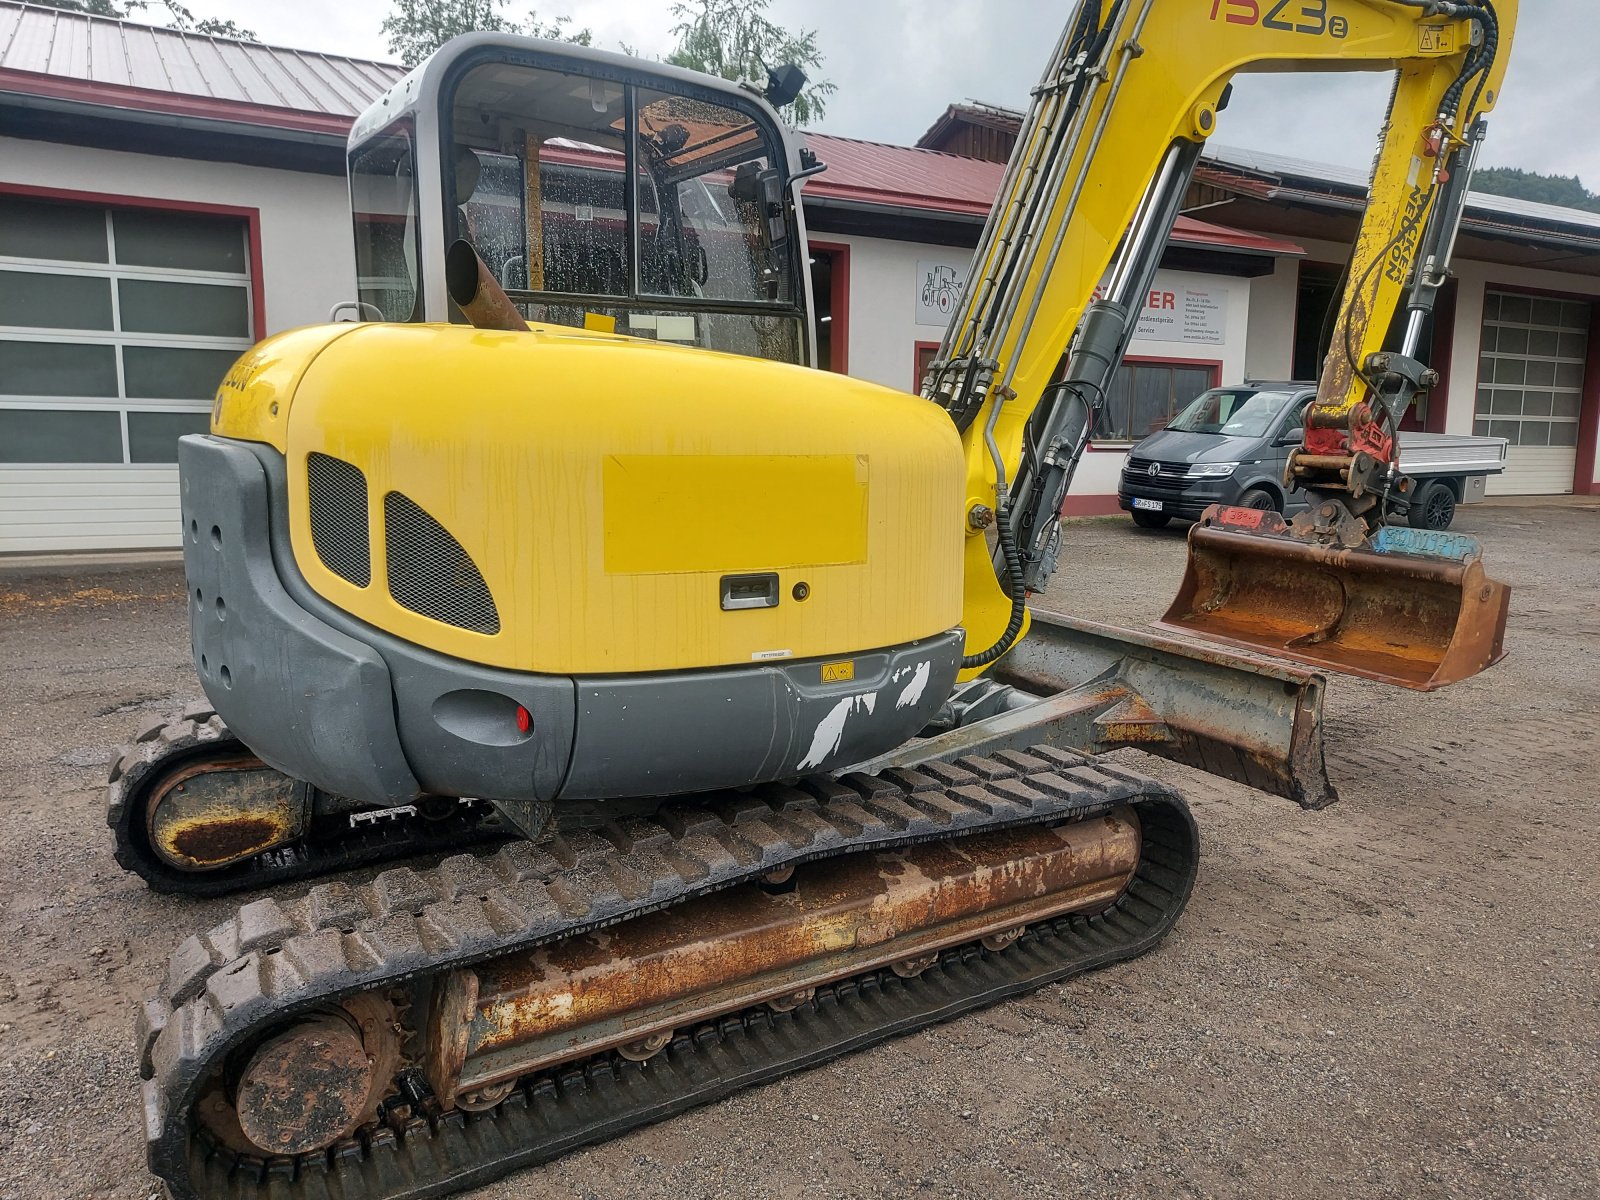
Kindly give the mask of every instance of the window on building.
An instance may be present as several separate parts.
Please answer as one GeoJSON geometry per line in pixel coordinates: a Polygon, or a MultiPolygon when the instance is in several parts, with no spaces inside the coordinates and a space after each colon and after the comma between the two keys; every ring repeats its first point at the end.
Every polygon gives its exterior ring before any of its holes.
{"type": "Polygon", "coordinates": [[[0,465],[174,463],[178,436],[207,429],[213,392],[233,361],[253,344],[247,225],[240,218],[149,209],[117,209],[0,194],[0,465]]]}
{"type": "Polygon", "coordinates": [[[1218,383],[1214,365],[1177,362],[1137,362],[1125,361],[1114,376],[1095,424],[1094,437],[1101,441],[1136,441],[1163,428],[1171,418],[1197,396],[1218,383]]]}
{"type": "Polygon", "coordinates": [[[912,391],[920,393],[923,381],[940,348],[940,343],[919,341],[915,344],[914,353],[914,376],[912,384],[912,391]]]}
{"type": "Polygon", "coordinates": [[[848,333],[836,319],[833,303],[836,286],[836,271],[840,265],[840,252],[811,247],[809,251],[809,261],[813,299],[814,328],[817,346],[817,366],[837,371],[842,369],[843,355],[835,351],[842,350],[842,341],[848,333]]]}
{"type": "Polygon", "coordinates": [[[1486,294],[1474,428],[1476,434],[1508,438],[1512,446],[1576,448],[1592,307],[1587,302],[1490,291],[1486,294]]]}

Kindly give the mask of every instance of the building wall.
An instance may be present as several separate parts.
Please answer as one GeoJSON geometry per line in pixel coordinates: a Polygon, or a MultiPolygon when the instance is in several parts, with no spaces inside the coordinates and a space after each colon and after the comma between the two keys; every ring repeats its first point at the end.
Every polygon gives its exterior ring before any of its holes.
{"type": "Polygon", "coordinates": [[[1017,129],[1001,129],[974,123],[961,122],[937,139],[918,141],[920,147],[960,156],[1001,163],[1007,163],[1019,135],[1017,129]]]}
{"type": "MultiPolygon", "coordinates": [[[[906,391],[916,387],[916,349],[919,344],[938,343],[944,331],[942,315],[936,308],[919,304],[931,270],[946,266],[964,280],[970,256],[957,248],[855,236],[826,235],[818,238],[850,247],[849,360],[850,374],[906,391]]],[[[1219,383],[1242,379],[1252,332],[1252,280],[1230,276],[1159,271],[1155,291],[1202,289],[1221,300],[1221,342],[1191,342],[1137,337],[1129,344],[1129,358],[1203,363],[1213,367],[1219,383]]],[[[1068,502],[1068,511],[1081,513],[1116,512],[1115,494],[1128,445],[1092,443],[1080,464],[1068,502]]]]}
{"type": "MultiPolygon", "coordinates": [[[[1296,301],[1301,259],[1275,259],[1273,274],[1251,279],[1247,338],[1242,379],[1289,379],[1292,372],[1296,301]]],[[[1314,260],[1319,256],[1308,248],[1308,252],[1314,260]]],[[[1239,382],[1238,378],[1224,382],[1239,382]]]]}
{"type": "MultiPolygon", "coordinates": [[[[263,326],[268,334],[326,319],[330,305],[353,294],[354,268],[345,180],[338,177],[0,138],[0,182],[108,198],[133,197],[257,210],[263,326]]],[[[0,551],[177,545],[176,470],[146,465],[119,469],[62,467],[0,470],[0,551]]],[[[946,246],[832,234],[817,238],[849,250],[848,357],[851,374],[903,390],[915,389],[918,348],[940,341],[946,312],[923,301],[931,276],[965,278],[969,254],[946,246]]],[[[1299,268],[1296,260],[1278,260],[1270,274],[1254,279],[1164,271],[1157,287],[1196,287],[1226,293],[1222,306],[1225,337],[1201,344],[1136,337],[1129,350],[1130,357],[1214,364],[1220,383],[1290,374],[1299,268]]],[[[1485,289],[1496,285],[1600,298],[1600,279],[1461,260],[1443,427],[1447,433],[1472,433],[1485,289]]],[[[1067,504],[1069,513],[1111,512],[1127,445],[1092,444],[1084,458],[1067,504]]],[[[1600,321],[1591,337],[1577,491],[1600,491],[1600,321]]],[[[1347,247],[1312,240],[1303,243],[1311,261],[1343,261],[1347,247]]]]}
{"type": "MultiPolygon", "coordinates": [[[[109,151],[36,141],[0,138],[0,183],[107,197],[138,197],[187,204],[216,204],[258,210],[262,324],[267,334],[326,320],[332,302],[354,295],[354,258],[344,178],[109,151]]],[[[0,553],[48,550],[177,547],[180,525],[176,467],[152,465],[130,466],[95,465],[0,468],[0,553]]]]}
{"type": "Polygon", "coordinates": [[[848,357],[850,375],[904,391],[915,389],[915,349],[918,342],[939,342],[943,332],[940,326],[917,323],[916,298],[918,263],[933,261],[965,274],[970,254],[957,248],[830,233],[816,235],[816,241],[847,246],[849,254],[848,357]]]}

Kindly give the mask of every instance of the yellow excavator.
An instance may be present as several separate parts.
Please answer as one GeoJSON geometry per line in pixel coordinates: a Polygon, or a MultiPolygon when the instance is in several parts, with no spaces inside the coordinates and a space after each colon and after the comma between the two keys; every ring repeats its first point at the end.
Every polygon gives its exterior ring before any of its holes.
{"type": "Polygon", "coordinates": [[[120,861],[159,889],[211,895],[416,855],[454,856],[256,900],[179,947],[141,1015],[140,1058],[150,1166],[174,1198],[441,1196],[757,1083],[1152,947],[1178,919],[1197,870],[1197,829],[1178,793],[1096,754],[1132,744],[1316,807],[1334,798],[1321,762],[1321,675],[1291,660],[1428,688],[1483,670],[1500,656],[1506,589],[1483,575],[1475,542],[1382,527],[1410,489],[1394,463],[1392,430],[1431,373],[1415,356],[1510,47],[1515,0],[1080,0],[1041,79],[962,298],[919,398],[816,370],[799,187],[823,168],[775,114],[800,81],[780,68],[762,90],[578,47],[482,33],[451,42],[366,111],[349,139],[360,319],[279,334],[243,356],[219,388],[209,433],[180,443],[184,547],[195,661],[208,701],[146,729],[113,767],[108,815],[120,861]],[[1117,630],[1028,608],[1056,564],[1062,500],[1197,161],[1240,70],[1395,70],[1395,91],[1327,368],[1290,474],[1317,502],[1288,527],[1251,510],[1212,511],[1192,532],[1189,575],[1160,635],[1117,630]],[[1410,314],[1401,346],[1383,345],[1403,298],[1410,314]]]}

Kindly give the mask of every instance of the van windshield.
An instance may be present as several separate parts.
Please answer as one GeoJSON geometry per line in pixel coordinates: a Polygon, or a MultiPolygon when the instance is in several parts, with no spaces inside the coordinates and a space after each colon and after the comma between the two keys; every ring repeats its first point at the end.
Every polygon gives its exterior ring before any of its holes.
{"type": "Polygon", "coordinates": [[[1215,389],[1201,394],[1165,427],[1169,430],[1231,436],[1258,437],[1265,435],[1294,393],[1279,391],[1257,391],[1250,389],[1215,389]]]}

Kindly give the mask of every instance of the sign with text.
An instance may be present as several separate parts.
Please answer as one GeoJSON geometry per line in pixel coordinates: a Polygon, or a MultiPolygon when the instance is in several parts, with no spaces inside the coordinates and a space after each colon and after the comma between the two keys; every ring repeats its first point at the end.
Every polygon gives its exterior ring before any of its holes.
{"type": "Polygon", "coordinates": [[[968,264],[964,262],[959,264],[921,259],[917,262],[915,324],[942,327],[947,325],[959,301],[967,278],[968,264]]]}
{"type": "Polygon", "coordinates": [[[1227,310],[1230,289],[1221,284],[1165,281],[1159,274],[1138,320],[1134,337],[1146,340],[1217,345],[1226,342],[1227,310]]]}

